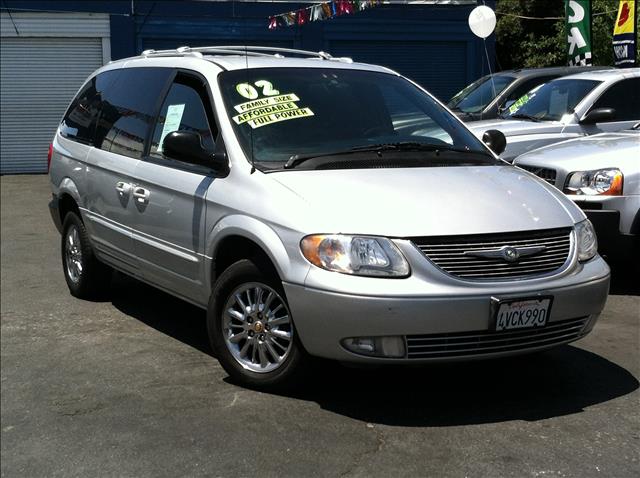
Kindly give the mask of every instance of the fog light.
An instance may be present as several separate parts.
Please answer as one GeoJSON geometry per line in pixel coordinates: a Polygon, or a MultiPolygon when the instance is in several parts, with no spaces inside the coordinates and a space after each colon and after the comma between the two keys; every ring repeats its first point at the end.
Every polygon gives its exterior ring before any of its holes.
{"type": "Polygon", "coordinates": [[[598,319],[600,314],[593,314],[591,315],[590,315],[581,332],[583,336],[586,335],[591,332],[595,325],[598,319]]]}
{"type": "Polygon", "coordinates": [[[389,336],[387,337],[357,337],[344,339],[341,344],[348,350],[357,354],[371,356],[401,358],[406,356],[404,336],[389,336]]]}

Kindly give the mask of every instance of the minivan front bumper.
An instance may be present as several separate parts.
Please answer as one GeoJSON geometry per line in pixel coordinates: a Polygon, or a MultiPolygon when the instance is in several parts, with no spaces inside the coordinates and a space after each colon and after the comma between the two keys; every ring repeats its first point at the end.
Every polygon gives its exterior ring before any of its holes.
{"type": "Polygon", "coordinates": [[[448,295],[439,288],[437,294],[410,297],[354,294],[326,290],[288,283],[283,284],[300,340],[308,353],[315,356],[349,362],[398,363],[411,363],[431,361],[449,361],[496,357],[540,350],[582,338],[591,331],[606,302],[609,286],[609,269],[602,259],[598,256],[582,266],[580,272],[563,278],[525,287],[508,282],[476,294],[471,286],[468,293],[460,294],[459,289],[448,295]],[[548,323],[544,328],[503,332],[493,332],[492,298],[500,300],[553,295],[553,303],[548,323]],[[405,356],[400,358],[373,357],[354,353],[342,346],[343,339],[355,337],[399,337],[405,342],[405,356]],[[429,353],[416,353],[411,344],[416,344],[429,353]]]}

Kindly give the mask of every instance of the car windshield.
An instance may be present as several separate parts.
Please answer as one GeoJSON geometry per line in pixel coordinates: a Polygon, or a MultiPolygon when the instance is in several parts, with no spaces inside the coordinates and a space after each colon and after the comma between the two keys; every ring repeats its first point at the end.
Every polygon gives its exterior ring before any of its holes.
{"type": "Polygon", "coordinates": [[[557,79],[543,85],[539,88],[532,91],[515,102],[504,117],[516,119],[528,119],[540,121],[558,121],[566,114],[571,114],[579,103],[601,82],[596,80],[570,79],[557,79]]]}
{"type": "Polygon", "coordinates": [[[480,79],[468,86],[452,97],[448,104],[450,108],[467,113],[474,113],[482,111],[501,92],[515,80],[514,77],[506,75],[489,75],[480,79]],[[493,76],[493,82],[490,80],[493,76]]]}
{"type": "Polygon", "coordinates": [[[281,168],[295,158],[325,156],[353,151],[356,157],[360,151],[379,148],[399,163],[408,156],[417,156],[416,151],[432,146],[437,156],[440,150],[450,152],[439,157],[441,161],[454,155],[467,157],[488,155],[488,149],[451,114],[437,102],[410,82],[396,75],[362,70],[318,68],[261,68],[229,71],[219,75],[219,83],[228,115],[247,158],[268,168],[281,168]]]}

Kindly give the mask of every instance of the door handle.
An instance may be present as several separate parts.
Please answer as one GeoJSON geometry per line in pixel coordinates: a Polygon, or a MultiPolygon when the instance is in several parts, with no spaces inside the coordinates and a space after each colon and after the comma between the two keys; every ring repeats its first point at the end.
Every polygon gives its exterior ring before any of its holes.
{"type": "Polygon", "coordinates": [[[128,194],[130,190],[132,185],[129,183],[125,183],[127,182],[119,181],[121,182],[117,182],[115,188],[119,195],[123,195],[128,194]]]}
{"type": "Polygon", "coordinates": [[[140,187],[135,187],[133,191],[133,195],[139,203],[147,203],[150,195],[150,191],[144,188],[140,187]]]}

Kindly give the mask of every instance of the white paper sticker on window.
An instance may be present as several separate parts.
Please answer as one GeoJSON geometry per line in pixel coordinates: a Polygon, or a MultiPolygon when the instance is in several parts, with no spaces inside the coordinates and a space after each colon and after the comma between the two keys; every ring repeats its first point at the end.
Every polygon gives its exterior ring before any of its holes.
{"type": "Polygon", "coordinates": [[[178,104],[176,105],[169,105],[168,108],[161,136],[159,140],[158,152],[162,152],[162,147],[164,139],[168,134],[179,129],[184,111],[185,104],[178,104]]]}

